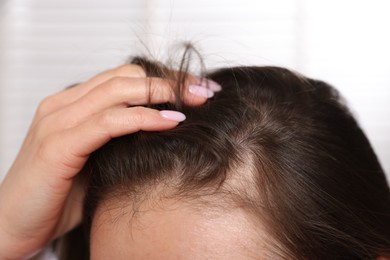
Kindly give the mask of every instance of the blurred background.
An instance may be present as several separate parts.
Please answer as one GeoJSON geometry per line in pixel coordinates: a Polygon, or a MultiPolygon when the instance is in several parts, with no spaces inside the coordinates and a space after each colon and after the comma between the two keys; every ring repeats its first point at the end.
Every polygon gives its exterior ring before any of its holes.
{"type": "Polygon", "coordinates": [[[146,45],[155,57],[163,60],[169,56],[168,47],[182,41],[192,41],[200,50],[208,68],[243,64],[272,65],[287,67],[312,77],[321,79],[337,87],[344,96],[361,125],[368,135],[390,179],[390,35],[390,2],[386,0],[363,1],[355,0],[275,0],[271,1],[259,0],[109,0],[66,0],[1,0],[0,6],[0,180],[2,179],[15,157],[22,142],[39,101],[46,96],[56,92],[73,83],[83,81],[99,72],[123,63],[132,55],[143,53],[146,45]]]}

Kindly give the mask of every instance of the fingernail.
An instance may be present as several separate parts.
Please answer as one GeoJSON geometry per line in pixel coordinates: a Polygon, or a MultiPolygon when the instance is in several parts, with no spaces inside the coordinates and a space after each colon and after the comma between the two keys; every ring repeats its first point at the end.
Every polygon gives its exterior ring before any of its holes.
{"type": "Polygon", "coordinates": [[[159,112],[162,117],[167,119],[179,122],[185,121],[186,117],[183,113],[177,111],[167,110],[163,110],[159,112]]]}
{"type": "Polygon", "coordinates": [[[214,96],[214,92],[210,89],[207,88],[203,86],[197,85],[189,85],[188,88],[189,88],[189,92],[195,95],[200,96],[206,98],[210,98],[214,96]]]}
{"type": "Polygon", "coordinates": [[[210,79],[204,78],[199,78],[200,86],[206,87],[215,92],[221,91],[222,89],[221,85],[214,81],[210,79]]]}

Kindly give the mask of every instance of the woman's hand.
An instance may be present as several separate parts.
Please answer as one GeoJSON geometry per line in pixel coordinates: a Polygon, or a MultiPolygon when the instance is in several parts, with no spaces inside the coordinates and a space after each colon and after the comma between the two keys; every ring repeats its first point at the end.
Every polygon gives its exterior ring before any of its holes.
{"type": "MultiPolygon", "coordinates": [[[[0,259],[18,259],[27,257],[44,247],[48,242],[73,228],[81,221],[84,187],[74,180],[83,167],[90,154],[112,138],[142,130],[147,131],[160,131],[173,128],[185,118],[183,114],[173,111],[159,111],[141,106],[149,102],[154,103],[174,102],[175,97],[169,81],[161,78],[147,78],[142,68],[136,65],[126,65],[101,73],[86,82],[47,98],[40,104],[26,138],[17,158],[0,187],[0,259]]],[[[187,90],[182,97],[188,105],[199,105],[205,102],[207,98],[212,96],[213,92],[200,85],[199,80],[189,76],[187,90]]]]}

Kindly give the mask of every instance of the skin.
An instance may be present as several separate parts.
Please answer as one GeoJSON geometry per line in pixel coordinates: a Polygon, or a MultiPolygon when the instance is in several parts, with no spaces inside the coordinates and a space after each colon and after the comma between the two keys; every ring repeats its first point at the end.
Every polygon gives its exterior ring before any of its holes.
{"type": "Polygon", "coordinates": [[[267,238],[261,227],[252,223],[242,209],[236,208],[229,209],[213,208],[205,208],[201,210],[181,201],[169,200],[158,201],[160,202],[143,202],[134,210],[131,202],[126,206],[121,202],[105,201],[98,207],[91,228],[91,260],[118,259],[146,259],[151,260],[156,259],[181,259],[185,260],[210,259],[279,259],[272,257],[264,242],[267,238]]]}
{"type": "MultiPolygon", "coordinates": [[[[149,92],[151,103],[175,102],[175,97],[169,81],[159,78],[146,78],[144,71],[137,65],[124,65],[99,74],[87,81],[43,100],[38,108],[23,145],[14,163],[0,187],[0,259],[20,259],[25,258],[37,252],[53,239],[60,236],[80,223],[84,188],[77,180],[77,175],[84,165],[90,154],[112,138],[142,130],[147,131],[161,131],[171,129],[178,125],[178,121],[162,117],[159,111],[140,106],[149,103],[149,92]],[[150,85],[151,91],[147,91],[150,85]]],[[[183,101],[190,105],[201,105],[208,99],[186,91],[183,96],[183,101]]],[[[187,84],[200,84],[196,78],[188,76],[187,84]]]]}
{"type": "MultiPolygon", "coordinates": [[[[84,187],[77,179],[77,175],[84,165],[90,154],[112,138],[140,131],[164,131],[175,127],[180,122],[162,117],[159,112],[142,106],[150,101],[154,103],[174,102],[175,97],[169,81],[157,78],[146,78],[143,70],[137,65],[124,65],[117,68],[106,71],[79,85],[49,97],[41,102],[19,154],[0,186],[0,259],[25,259],[37,252],[53,239],[62,235],[80,223],[84,187]]],[[[124,207],[117,207],[118,212],[114,211],[111,206],[100,206],[93,223],[91,247],[93,259],[275,259],[264,246],[267,237],[262,233],[263,229],[251,224],[241,211],[237,210],[215,212],[205,209],[199,212],[178,201],[167,201],[154,209],[148,208],[134,218],[122,214],[124,207]],[[250,231],[256,229],[256,236],[250,231]]],[[[188,91],[183,94],[183,101],[190,105],[202,105],[207,98],[192,94],[188,91]]],[[[200,84],[198,79],[188,76],[187,84],[200,84]]],[[[382,256],[376,259],[390,259],[382,256]]]]}

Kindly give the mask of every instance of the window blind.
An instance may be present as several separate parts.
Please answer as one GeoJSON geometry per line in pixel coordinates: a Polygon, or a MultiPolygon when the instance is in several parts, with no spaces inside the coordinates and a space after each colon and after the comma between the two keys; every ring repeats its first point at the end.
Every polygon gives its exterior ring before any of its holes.
{"type": "Polygon", "coordinates": [[[129,55],[139,54],[143,50],[141,41],[145,43],[156,58],[165,59],[172,54],[166,50],[176,42],[191,41],[200,49],[209,68],[241,64],[274,65],[288,67],[312,77],[320,78],[336,86],[346,98],[373,144],[386,171],[390,174],[390,125],[389,121],[390,107],[387,101],[390,97],[389,50],[390,40],[385,33],[390,20],[386,13],[389,7],[387,1],[352,1],[284,0],[266,1],[200,0],[196,1],[184,0],[88,0],[82,1],[72,0],[64,1],[42,0],[10,0],[3,2],[0,32],[1,37],[0,50],[1,55],[0,100],[1,119],[0,136],[0,179],[6,172],[17,153],[39,101],[44,97],[73,83],[85,80],[98,72],[123,63],[129,55]]]}

